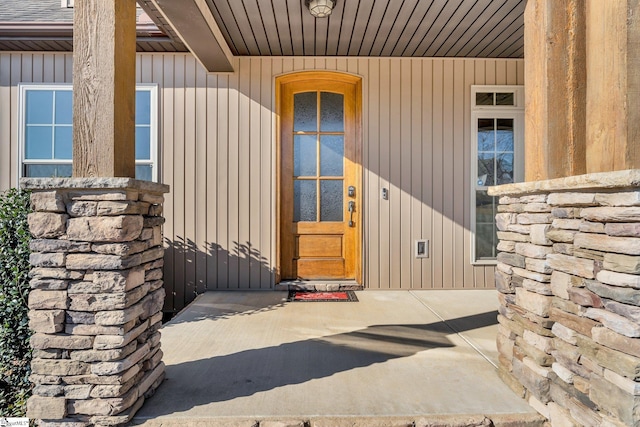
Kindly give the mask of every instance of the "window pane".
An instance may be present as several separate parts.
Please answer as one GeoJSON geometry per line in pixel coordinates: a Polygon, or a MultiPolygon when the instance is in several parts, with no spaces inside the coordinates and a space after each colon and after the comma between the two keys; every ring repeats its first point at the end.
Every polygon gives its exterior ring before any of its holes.
{"type": "Polygon", "coordinates": [[[320,182],[321,198],[321,210],[320,221],[343,221],[343,180],[323,180],[320,182]]]}
{"type": "Polygon", "coordinates": [[[496,257],[497,237],[497,230],[495,225],[496,203],[496,198],[488,195],[486,191],[476,191],[476,230],[475,237],[476,259],[493,259],[496,257]]]}
{"type": "Polygon", "coordinates": [[[513,106],[514,104],[514,94],[512,93],[496,93],[496,105],[508,105],[513,106]]]}
{"type": "Polygon", "coordinates": [[[136,165],[135,168],[135,178],[139,180],[153,181],[152,180],[152,166],[150,165],[136,165]]]}
{"type": "Polygon", "coordinates": [[[491,224],[479,224],[476,228],[476,260],[488,260],[495,259],[496,255],[496,232],[495,227],[491,224]]]}
{"type": "Polygon", "coordinates": [[[495,124],[495,119],[478,119],[478,152],[487,151],[494,151],[495,147],[495,133],[494,131],[495,127],[494,122],[495,124]]]}
{"type": "Polygon", "coordinates": [[[72,164],[51,164],[41,165],[33,164],[29,164],[25,166],[25,177],[37,177],[41,178],[62,177],[71,177],[72,173],[72,164]]]}
{"type": "Polygon", "coordinates": [[[492,93],[483,93],[477,92],[476,95],[476,105],[494,105],[494,97],[493,99],[494,94],[492,93]]]}
{"type": "Polygon", "coordinates": [[[317,139],[315,135],[294,135],[294,176],[316,176],[317,162],[317,139]]]}
{"type": "Polygon", "coordinates": [[[26,124],[52,124],[53,120],[53,91],[37,90],[28,90],[26,93],[26,124]]]}
{"type": "Polygon", "coordinates": [[[135,131],[135,155],[136,160],[151,160],[151,153],[150,128],[146,126],[136,126],[135,131]]]}
{"type": "Polygon", "coordinates": [[[488,195],[487,191],[476,191],[476,223],[493,223],[495,218],[496,209],[495,208],[495,198],[488,195]]]}
{"type": "Polygon", "coordinates": [[[317,221],[317,186],[315,180],[294,180],[294,213],[293,217],[295,222],[302,221],[317,221]]]}
{"type": "Polygon", "coordinates": [[[56,126],[54,132],[54,158],[57,159],[72,160],[72,126],[56,126]]]}
{"type": "Polygon", "coordinates": [[[321,125],[320,130],[323,132],[344,132],[344,98],[342,94],[339,94],[327,92],[321,92],[321,125]]]}
{"type": "Polygon", "coordinates": [[[72,90],[56,90],[55,93],[55,124],[72,124],[72,90]]]}
{"type": "Polygon", "coordinates": [[[304,93],[299,93],[294,95],[294,131],[304,131],[317,132],[317,92],[306,92],[304,93]]]}
{"type": "Polygon", "coordinates": [[[498,154],[496,158],[496,182],[498,185],[502,184],[513,183],[514,181],[513,167],[514,157],[513,153],[504,153],[502,154],[498,154]]]}
{"type": "Polygon", "coordinates": [[[151,110],[150,101],[151,93],[147,90],[137,90],[135,99],[136,103],[135,112],[135,120],[136,124],[150,124],[150,114],[151,110]]]}
{"type": "Polygon", "coordinates": [[[25,134],[25,159],[52,159],[52,134],[53,130],[51,126],[27,126],[25,134]]]}
{"type": "Polygon", "coordinates": [[[497,119],[496,147],[496,150],[499,152],[514,151],[514,136],[513,138],[514,120],[512,119],[497,119]]]}
{"type": "Polygon", "coordinates": [[[482,186],[490,186],[495,185],[494,172],[494,153],[478,153],[478,176],[477,185],[482,186]]]}
{"type": "Polygon", "coordinates": [[[320,176],[343,176],[344,152],[344,138],[340,135],[322,135],[320,138],[320,176]]]}

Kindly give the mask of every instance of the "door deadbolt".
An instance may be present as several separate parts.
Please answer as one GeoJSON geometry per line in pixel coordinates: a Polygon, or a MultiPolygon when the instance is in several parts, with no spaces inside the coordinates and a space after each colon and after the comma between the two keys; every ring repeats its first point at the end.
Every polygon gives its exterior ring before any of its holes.
{"type": "Polygon", "coordinates": [[[353,186],[349,186],[348,189],[348,196],[351,197],[355,197],[355,187],[353,186]]]}

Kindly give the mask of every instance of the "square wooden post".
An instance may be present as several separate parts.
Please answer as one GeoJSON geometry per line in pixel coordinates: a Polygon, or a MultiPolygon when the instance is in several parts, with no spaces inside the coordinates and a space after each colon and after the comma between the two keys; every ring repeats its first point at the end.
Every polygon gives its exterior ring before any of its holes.
{"type": "Polygon", "coordinates": [[[580,0],[529,0],[525,10],[525,152],[526,160],[525,181],[533,181],[569,176],[585,173],[586,70],[584,1],[580,0]]]}
{"type": "Polygon", "coordinates": [[[587,0],[586,4],[587,30],[587,173],[640,168],[640,0],[587,0]]]}
{"type": "Polygon", "coordinates": [[[135,177],[135,65],[136,43],[136,0],[76,0],[74,12],[73,99],[73,177],[135,177]]]}

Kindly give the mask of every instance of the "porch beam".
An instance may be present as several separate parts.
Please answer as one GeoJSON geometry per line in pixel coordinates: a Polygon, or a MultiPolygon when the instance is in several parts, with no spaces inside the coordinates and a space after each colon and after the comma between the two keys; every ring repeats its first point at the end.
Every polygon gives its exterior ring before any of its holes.
{"type": "Polygon", "coordinates": [[[136,0],[82,0],[75,3],[74,13],[73,90],[73,177],[135,177],[135,66],[136,44],[136,0]]]}
{"type": "Polygon", "coordinates": [[[586,5],[587,33],[586,40],[587,48],[587,173],[640,168],[640,0],[587,0],[586,5]]]}
{"type": "Polygon", "coordinates": [[[583,0],[529,0],[525,9],[525,155],[526,160],[525,181],[534,181],[557,178],[585,173],[586,146],[585,141],[586,111],[586,87],[585,16],[583,0]]]}
{"type": "Polygon", "coordinates": [[[221,31],[218,26],[206,0],[149,0],[163,15],[180,37],[184,43],[208,72],[233,72],[233,55],[227,44],[221,31]]]}

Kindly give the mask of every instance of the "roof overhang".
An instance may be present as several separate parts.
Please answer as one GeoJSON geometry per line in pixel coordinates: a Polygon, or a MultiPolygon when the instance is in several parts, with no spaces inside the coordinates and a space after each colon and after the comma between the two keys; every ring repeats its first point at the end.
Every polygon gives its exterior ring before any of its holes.
{"type": "MultiPolygon", "coordinates": [[[[73,38],[73,22],[0,22],[0,46],[22,46],[26,50],[71,51],[73,38]]],[[[162,32],[155,24],[151,23],[138,23],[136,27],[138,51],[155,50],[146,46],[163,45],[165,51],[185,51],[180,42],[176,42],[162,32]]]]}

